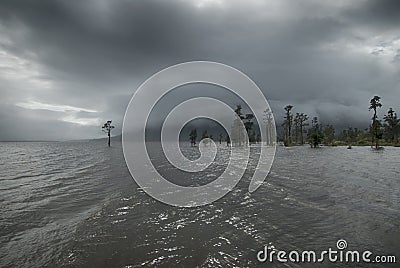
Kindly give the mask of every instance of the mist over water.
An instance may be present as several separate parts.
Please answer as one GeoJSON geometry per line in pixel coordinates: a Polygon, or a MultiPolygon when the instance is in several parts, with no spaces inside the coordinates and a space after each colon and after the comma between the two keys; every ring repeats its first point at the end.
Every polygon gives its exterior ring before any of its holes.
{"type": "MultiPolygon", "coordinates": [[[[109,149],[103,141],[84,142],[36,142],[0,143],[0,267],[120,267],[159,266],[200,267],[266,266],[257,261],[256,253],[268,244],[285,251],[296,250],[326,250],[330,247],[335,248],[337,239],[346,239],[351,250],[369,250],[376,254],[397,255],[400,247],[400,148],[387,147],[381,152],[374,152],[368,147],[355,147],[351,150],[341,147],[312,149],[307,146],[287,148],[279,147],[270,175],[258,190],[250,194],[248,186],[258,160],[259,148],[252,146],[250,163],[244,177],[232,191],[221,199],[209,205],[195,208],[181,208],[169,206],[152,199],[138,187],[128,172],[122,153],[121,142],[114,142],[109,149]]],[[[198,185],[215,179],[225,168],[228,149],[222,144],[214,164],[199,176],[186,176],[177,171],[156,153],[150,155],[162,174],[169,174],[170,180],[183,185],[198,185]]],[[[198,156],[198,149],[183,145],[182,150],[185,156],[198,156]]],[[[275,263],[276,268],[289,266],[275,263]]]]}

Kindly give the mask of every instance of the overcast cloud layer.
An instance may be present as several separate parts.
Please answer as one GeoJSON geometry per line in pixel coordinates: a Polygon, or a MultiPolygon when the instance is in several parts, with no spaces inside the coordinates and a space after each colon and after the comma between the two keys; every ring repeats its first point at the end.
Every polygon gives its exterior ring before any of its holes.
{"type": "Polygon", "coordinates": [[[117,127],[116,132],[120,132],[124,111],[135,89],[152,74],[168,66],[185,61],[206,60],[221,62],[242,70],[256,82],[269,100],[278,124],[283,114],[283,107],[288,104],[294,105],[294,112],[304,112],[312,116],[319,116],[324,123],[331,123],[339,127],[353,126],[365,128],[369,123],[368,103],[373,94],[381,95],[384,106],[381,115],[391,107],[400,112],[400,1],[393,0],[359,1],[338,1],[236,0],[164,0],[128,1],[124,0],[76,1],[60,1],[52,0],[30,1],[6,0],[0,2],[0,114],[3,126],[0,131],[0,140],[60,140],[98,137],[102,135],[99,127],[104,120],[113,119],[117,127]]]}

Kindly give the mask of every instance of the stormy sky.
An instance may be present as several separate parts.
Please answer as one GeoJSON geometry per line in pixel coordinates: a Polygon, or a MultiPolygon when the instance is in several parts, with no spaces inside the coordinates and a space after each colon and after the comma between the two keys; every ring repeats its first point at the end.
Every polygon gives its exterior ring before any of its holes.
{"type": "Polygon", "coordinates": [[[383,106],[380,117],[391,107],[400,112],[400,1],[390,0],[321,1],[315,0],[297,1],[279,0],[114,0],[68,1],[47,0],[35,1],[3,0],[0,4],[0,112],[1,119],[0,140],[61,140],[102,137],[99,125],[110,118],[117,127],[115,133],[120,132],[125,109],[136,88],[154,73],[170,65],[193,60],[207,60],[225,63],[243,71],[255,81],[268,99],[279,125],[286,104],[293,104],[295,112],[304,112],[312,116],[319,116],[323,123],[330,123],[340,127],[354,126],[364,128],[369,125],[368,101],[376,94],[382,97],[383,106]]]}

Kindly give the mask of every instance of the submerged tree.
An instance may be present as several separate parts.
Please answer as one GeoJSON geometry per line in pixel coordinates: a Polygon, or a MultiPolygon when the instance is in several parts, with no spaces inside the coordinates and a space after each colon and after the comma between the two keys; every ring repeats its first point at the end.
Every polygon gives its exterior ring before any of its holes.
{"type": "Polygon", "coordinates": [[[382,99],[378,96],[374,96],[370,101],[370,105],[369,110],[373,110],[374,112],[372,119],[371,132],[371,146],[373,146],[375,142],[375,149],[379,149],[379,140],[382,136],[381,129],[381,123],[377,118],[377,108],[383,107],[380,101],[382,99]]]}
{"type": "Polygon", "coordinates": [[[246,117],[242,114],[241,109],[242,109],[241,105],[237,105],[237,107],[235,110],[236,116],[234,120],[231,133],[232,137],[232,145],[235,146],[239,146],[246,145],[247,143],[246,132],[244,131],[248,130],[243,128],[243,121],[246,117]]]}
{"type": "Polygon", "coordinates": [[[398,137],[400,125],[400,119],[397,118],[397,114],[394,112],[392,108],[390,108],[386,115],[383,118],[385,122],[385,127],[384,125],[385,131],[385,139],[390,140],[392,144],[396,143],[397,145],[398,141],[398,137]]]}
{"type": "Polygon", "coordinates": [[[240,147],[242,143],[246,144],[251,143],[256,141],[256,134],[253,128],[254,123],[253,120],[255,118],[254,114],[248,113],[250,114],[243,114],[241,105],[237,105],[235,112],[237,116],[237,118],[234,122],[234,133],[237,134],[234,139],[237,143],[238,143],[240,147]],[[242,135],[241,126],[242,122],[244,126],[247,134],[248,140],[246,139],[244,135],[242,135]]]}
{"type": "Polygon", "coordinates": [[[304,144],[304,135],[305,131],[304,127],[309,126],[309,123],[307,123],[308,119],[309,119],[307,114],[301,113],[299,117],[299,121],[300,135],[300,142],[303,146],[304,144]]]}
{"type": "Polygon", "coordinates": [[[284,145],[287,146],[291,146],[292,141],[291,134],[292,134],[291,132],[292,126],[293,116],[291,112],[291,111],[293,107],[292,105],[288,105],[284,108],[286,112],[285,119],[284,123],[282,124],[284,128],[284,145]]]}
{"type": "Polygon", "coordinates": [[[228,148],[231,144],[231,142],[229,134],[227,134],[226,137],[225,141],[226,141],[228,148]]]}
{"type": "Polygon", "coordinates": [[[295,141],[296,143],[300,143],[302,146],[304,143],[304,127],[310,125],[306,122],[308,121],[308,117],[306,114],[302,113],[296,113],[294,120],[295,134],[295,141]]]}
{"type": "Polygon", "coordinates": [[[333,126],[334,125],[327,125],[324,129],[324,144],[327,145],[332,145],[335,135],[335,130],[333,126]]]}
{"type": "Polygon", "coordinates": [[[196,146],[197,134],[197,129],[195,128],[196,129],[192,129],[189,135],[190,141],[191,141],[191,145],[192,147],[196,146]]]}
{"type": "Polygon", "coordinates": [[[256,141],[256,135],[253,129],[252,130],[254,123],[252,120],[255,118],[254,114],[246,114],[245,118],[242,120],[244,120],[244,124],[249,140],[250,144],[251,143],[256,141]]]}
{"type": "Polygon", "coordinates": [[[309,142],[312,148],[316,148],[320,146],[318,145],[323,141],[324,137],[322,130],[322,128],[318,122],[318,118],[316,117],[315,116],[312,120],[312,127],[309,129],[308,134],[309,142]]]}
{"type": "Polygon", "coordinates": [[[115,127],[111,125],[112,121],[113,120],[110,120],[108,121],[102,126],[103,132],[107,133],[108,137],[108,145],[110,148],[111,137],[110,132],[111,134],[111,130],[115,128],[115,127]]]}
{"type": "Polygon", "coordinates": [[[304,135],[305,131],[304,127],[309,126],[309,123],[307,123],[308,119],[309,119],[307,114],[301,113],[300,116],[300,133],[301,143],[303,146],[305,142],[304,141],[304,135]]]}
{"type": "Polygon", "coordinates": [[[295,135],[294,142],[297,144],[299,144],[300,130],[300,113],[296,113],[296,114],[293,121],[294,121],[294,137],[295,135]]]}
{"type": "Polygon", "coordinates": [[[272,112],[269,108],[264,111],[264,122],[266,125],[266,145],[271,146],[269,145],[273,145],[275,141],[274,128],[273,116],[272,112]]]}

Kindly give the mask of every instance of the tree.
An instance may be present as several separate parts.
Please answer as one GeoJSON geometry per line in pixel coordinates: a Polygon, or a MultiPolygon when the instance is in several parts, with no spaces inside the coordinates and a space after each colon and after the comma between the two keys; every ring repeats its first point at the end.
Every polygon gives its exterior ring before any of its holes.
{"type": "Polygon", "coordinates": [[[196,128],[192,130],[189,135],[191,143],[192,148],[193,147],[196,146],[197,134],[197,130],[196,128]]]}
{"type": "Polygon", "coordinates": [[[284,127],[284,145],[287,146],[291,146],[292,141],[291,136],[291,132],[293,117],[291,111],[293,107],[292,105],[288,105],[284,108],[286,112],[285,120],[283,124],[282,124],[284,127]]]}
{"type": "MultiPolygon", "coordinates": [[[[205,139],[209,138],[209,136],[207,130],[205,130],[202,134],[202,140],[205,139]]],[[[206,140],[204,142],[206,146],[208,144],[208,140],[206,140]]]]}
{"type": "Polygon", "coordinates": [[[254,118],[254,114],[246,114],[245,118],[242,120],[245,120],[244,124],[247,134],[248,134],[249,142],[255,142],[255,133],[252,129],[254,122],[252,122],[253,118],[254,118]]]}
{"type": "Polygon", "coordinates": [[[263,120],[266,125],[266,145],[271,146],[269,145],[273,145],[274,141],[274,127],[272,111],[269,108],[264,111],[264,120],[263,120]]]}
{"type": "Polygon", "coordinates": [[[327,125],[324,129],[324,144],[327,145],[332,145],[335,135],[335,130],[333,126],[331,125],[327,125]]]}
{"type": "Polygon", "coordinates": [[[227,134],[226,137],[225,141],[226,141],[228,148],[231,144],[231,142],[229,134],[227,134]]]}
{"type": "Polygon", "coordinates": [[[295,134],[295,141],[296,143],[300,143],[302,146],[304,143],[304,135],[303,137],[304,131],[304,127],[309,125],[306,123],[308,119],[308,117],[306,114],[302,113],[296,113],[294,120],[295,134]]]}
{"type": "Polygon", "coordinates": [[[221,132],[219,135],[219,144],[221,144],[222,143],[223,135],[221,132]]]}
{"type": "Polygon", "coordinates": [[[246,117],[242,114],[241,109],[242,109],[241,105],[237,105],[237,107],[235,110],[236,115],[237,115],[234,120],[231,133],[232,137],[232,145],[235,146],[242,146],[243,144],[247,144],[247,141],[245,133],[246,129],[243,129],[243,121],[246,117]]]}
{"type": "Polygon", "coordinates": [[[356,131],[358,130],[355,130],[351,127],[349,127],[347,132],[348,136],[347,139],[347,143],[351,144],[350,145],[354,143],[356,140],[357,135],[356,131]]]}
{"type": "Polygon", "coordinates": [[[396,143],[397,145],[398,139],[398,134],[400,122],[400,119],[397,118],[397,114],[394,112],[392,108],[390,108],[387,114],[383,118],[385,122],[385,127],[384,125],[385,131],[385,140],[386,138],[391,141],[392,144],[396,143]]]}
{"type": "Polygon", "coordinates": [[[261,134],[257,134],[256,138],[256,142],[259,143],[261,142],[261,134]]]}
{"type": "Polygon", "coordinates": [[[306,114],[302,113],[301,113],[299,117],[299,126],[300,130],[299,128],[300,134],[300,141],[303,146],[304,143],[304,127],[310,125],[306,122],[308,121],[308,116],[306,114]]]}
{"type": "Polygon", "coordinates": [[[235,112],[242,121],[244,118],[245,118],[241,111],[242,109],[241,105],[237,105],[236,110],[235,108],[235,112]]]}
{"type": "Polygon", "coordinates": [[[294,118],[294,127],[295,127],[294,131],[295,137],[294,142],[297,144],[299,144],[300,130],[300,113],[296,113],[295,117],[294,118]]]}
{"type": "Polygon", "coordinates": [[[381,130],[381,123],[377,118],[377,108],[383,107],[380,101],[382,99],[378,96],[374,96],[370,101],[370,105],[369,110],[373,110],[374,112],[372,119],[371,132],[372,132],[371,145],[372,146],[373,146],[375,142],[375,149],[379,149],[379,139],[380,139],[382,135],[381,130]]]}
{"type": "Polygon", "coordinates": [[[111,135],[110,134],[112,129],[116,128],[115,127],[111,125],[112,121],[113,120],[110,120],[108,121],[102,126],[103,132],[107,133],[108,137],[108,145],[110,148],[111,137],[110,139],[111,135]]]}
{"type": "Polygon", "coordinates": [[[322,132],[322,128],[318,122],[318,118],[316,117],[314,117],[312,121],[312,127],[309,129],[308,134],[309,142],[312,148],[316,148],[320,146],[318,145],[323,141],[324,137],[322,132]]]}

